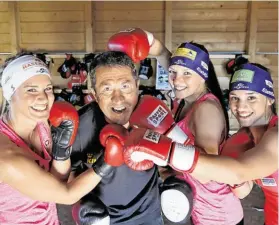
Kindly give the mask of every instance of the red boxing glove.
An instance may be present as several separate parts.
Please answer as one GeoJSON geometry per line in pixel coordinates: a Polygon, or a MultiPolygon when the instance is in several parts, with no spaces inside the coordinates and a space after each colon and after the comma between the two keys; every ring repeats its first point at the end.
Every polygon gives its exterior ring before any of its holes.
{"type": "Polygon", "coordinates": [[[132,114],[129,121],[131,126],[145,128],[150,129],[159,133],[165,135],[170,138],[174,141],[178,143],[186,144],[189,140],[187,135],[183,131],[180,127],[177,126],[172,116],[171,112],[164,102],[157,98],[149,95],[144,95],[140,100],[136,108],[132,114]]]}
{"type": "Polygon", "coordinates": [[[115,124],[108,124],[102,129],[99,138],[100,136],[100,141],[102,145],[107,149],[105,149],[104,158],[104,162],[110,165],[115,167],[120,166],[124,163],[123,152],[123,147],[125,140],[128,135],[128,130],[126,130],[123,126],[115,124]]]}
{"type": "Polygon", "coordinates": [[[148,54],[149,54],[150,46],[153,44],[154,38],[152,34],[143,30],[139,28],[133,28],[131,29],[125,30],[113,35],[109,40],[108,43],[108,49],[112,51],[120,51],[125,53],[136,63],[147,58],[148,54]]]}
{"type": "Polygon", "coordinates": [[[54,102],[54,103],[51,109],[49,119],[51,126],[52,139],[53,139],[52,155],[54,159],[63,161],[69,158],[71,153],[71,147],[75,140],[77,133],[79,122],[79,117],[77,111],[74,106],[67,102],[62,101],[54,102]]]}
{"type": "Polygon", "coordinates": [[[174,170],[182,172],[192,172],[194,169],[198,159],[199,151],[193,146],[188,146],[177,143],[172,142],[170,138],[153,131],[140,128],[138,129],[133,129],[130,133],[129,138],[126,139],[125,143],[124,156],[124,160],[127,166],[135,170],[139,170],[140,171],[150,169],[154,164],[161,166],[171,166],[174,170]]]}

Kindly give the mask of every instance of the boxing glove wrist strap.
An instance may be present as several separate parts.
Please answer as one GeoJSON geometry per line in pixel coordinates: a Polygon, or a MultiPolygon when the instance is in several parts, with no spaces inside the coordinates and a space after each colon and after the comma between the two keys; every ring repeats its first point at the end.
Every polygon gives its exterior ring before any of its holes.
{"type": "Polygon", "coordinates": [[[154,42],[154,38],[153,34],[147,31],[143,31],[146,33],[149,44],[149,46],[152,46],[154,42]]]}
{"type": "Polygon", "coordinates": [[[92,167],[95,173],[101,177],[104,177],[111,173],[114,169],[114,167],[108,164],[104,161],[104,158],[102,154],[98,159],[93,165],[92,167]]]}
{"type": "Polygon", "coordinates": [[[199,154],[199,150],[197,150],[195,146],[189,145],[185,145],[178,143],[174,143],[172,147],[172,151],[170,157],[169,163],[172,168],[178,171],[191,173],[195,168],[196,164],[198,160],[199,154]]]}
{"type": "Polygon", "coordinates": [[[183,144],[187,143],[188,139],[188,137],[185,133],[179,126],[176,125],[174,126],[167,132],[166,136],[171,139],[175,142],[183,144]]]}
{"type": "Polygon", "coordinates": [[[70,157],[72,150],[72,146],[70,146],[66,148],[62,148],[54,144],[52,150],[52,156],[54,160],[60,161],[64,161],[70,158],[70,157]]]}

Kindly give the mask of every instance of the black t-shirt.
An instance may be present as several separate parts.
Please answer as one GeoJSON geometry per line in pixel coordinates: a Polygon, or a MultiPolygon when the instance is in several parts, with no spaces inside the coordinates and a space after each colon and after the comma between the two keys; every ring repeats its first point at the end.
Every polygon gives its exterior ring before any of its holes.
{"type": "MultiPolygon", "coordinates": [[[[150,220],[150,215],[160,217],[160,207],[158,171],[156,167],[146,171],[135,171],[129,168],[125,165],[118,167],[107,177],[103,178],[96,188],[94,188],[93,193],[99,197],[108,208],[111,220],[111,224],[144,224],[145,220],[150,220]]],[[[104,116],[96,102],[92,102],[79,110],[80,121],[79,123],[78,134],[75,141],[71,158],[74,170],[77,170],[78,173],[84,171],[86,168],[85,164],[90,164],[94,163],[101,153],[104,150],[99,141],[99,134],[102,128],[107,124],[105,120],[104,116]]]]}

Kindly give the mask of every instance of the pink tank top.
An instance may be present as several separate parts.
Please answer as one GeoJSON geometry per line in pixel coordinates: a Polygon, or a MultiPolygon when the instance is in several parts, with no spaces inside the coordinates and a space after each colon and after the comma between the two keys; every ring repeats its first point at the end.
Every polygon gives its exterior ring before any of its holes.
{"type": "MultiPolygon", "coordinates": [[[[7,184],[0,182],[0,224],[3,225],[59,225],[59,222],[55,203],[42,202],[33,200],[23,195],[19,192],[7,184]]],[[[20,147],[31,154],[41,167],[48,171],[51,158],[47,151],[43,148],[44,155],[44,159],[32,151],[16,133],[6,124],[0,119],[0,132],[4,134],[9,137],[9,139],[15,143],[20,147]]]]}
{"type": "MultiPolygon", "coordinates": [[[[191,214],[194,225],[234,225],[238,223],[242,220],[243,216],[243,209],[240,201],[232,192],[230,188],[227,184],[220,183],[212,181],[202,184],[188,173],[184,173],[183,175],[186,182],[189,183],[192,188],[194,195],[194,199],[192,215],[191,214]]],[[[195,138],[192,132],[189,128],[189,121],[191,117],[194,110],[198,105],[207,100],[215,100],[220,104],[218,100],[213,94],[209,93],[204,95],[195,102],[193,106],[183,119],[177,123],[180,128],[185,132],[189,139],[189,144],[194,145],[195,143],[195,138]]],[[[221,143],[220,148],[221,148],[225,140],[221,143]]]]}

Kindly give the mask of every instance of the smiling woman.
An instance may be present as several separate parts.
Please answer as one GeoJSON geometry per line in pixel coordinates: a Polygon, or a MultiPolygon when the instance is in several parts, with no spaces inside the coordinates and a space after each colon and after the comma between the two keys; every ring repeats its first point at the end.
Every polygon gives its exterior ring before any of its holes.
{"type": "Polygon", "coordinates": [[[112,166],[108,166],[101,157],[97,166],[84,172],[70,183],[66,183],[70,170],[70,157],[73,143],[75,139],[79,122],[78,114],[74,107],[66,102],[54,102],[54,98],[50,73],[46,65],[38,58],[28,55],[19,55],[7,61],[1,74],[1,83],[4,97],[8,103],[7,109],[0,120],[0,225],[19,224],[54,225],[59,225],[55,203],[66,204],[72,204],[88,193],[100,182],[101,178],[112,170],[112,166]]]}
{"type": "Polygon", "coordinates": [[[9,110],[4,117],[8,124],[13,122],[17,124],[24,120],[24,126],[22,123],[22,127],[34,126],[35,121],[40,121],[47,124],[49,113],[53,103],[54,99],[50,74],[45,64],[40,60],[30,55],[19,55],[19,57],[10,59],[4,67],[1,85],[2,83],[3,93],[4,97],[9,104],[9,110]]]}
{"type": "Polygon", "coordinates": [[[246,127],[263,125],[267,124],[271,116],[274,111],[275,100],[273,88],[273,82],[267,68],[257,64],[252,64],[248,63],[240,66],[234,74],[231,79],[230,86],[230,106],[233,113],[242,127],[246,127]]]}

